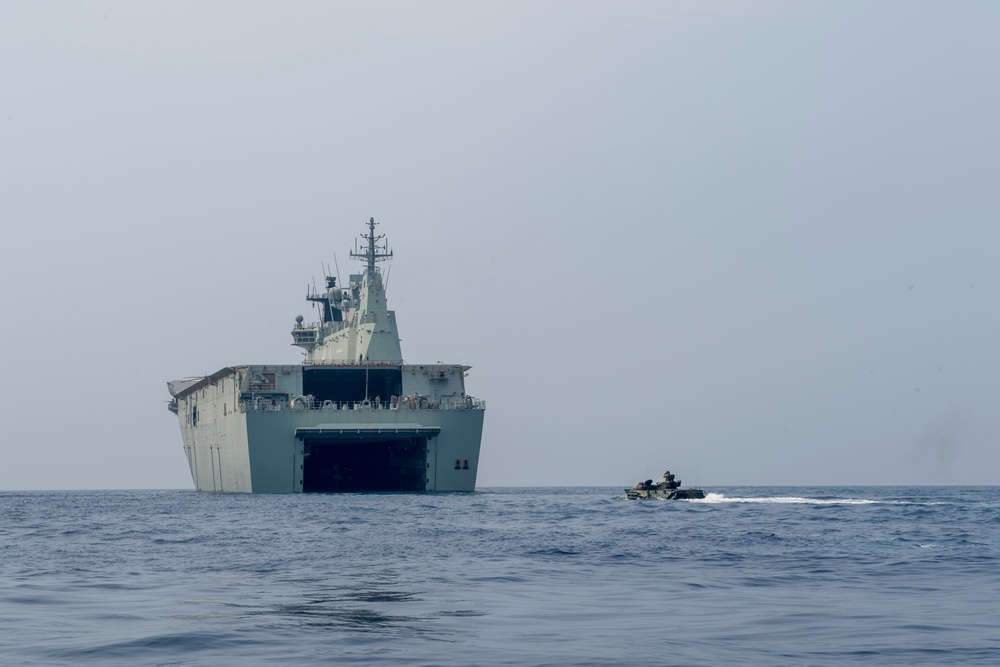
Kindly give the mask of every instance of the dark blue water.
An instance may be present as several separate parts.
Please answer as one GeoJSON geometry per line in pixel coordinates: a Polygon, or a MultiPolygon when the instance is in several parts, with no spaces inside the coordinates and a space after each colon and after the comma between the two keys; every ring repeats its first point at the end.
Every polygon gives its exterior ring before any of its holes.
{"type": "Polygon", "coordinates": [[[213,495],[185,491],[0,493],[0,664],[201,665],[235,664],[608,665],[633,660],[647,664],[840,665],[864,662],[881,665],[1000,664],[1000,487],[878,487],[874,488],[723,488],[701,501],[628,501],[614,488],[485,489],[473,494],[306,495],[284,496],[213,495]]]}

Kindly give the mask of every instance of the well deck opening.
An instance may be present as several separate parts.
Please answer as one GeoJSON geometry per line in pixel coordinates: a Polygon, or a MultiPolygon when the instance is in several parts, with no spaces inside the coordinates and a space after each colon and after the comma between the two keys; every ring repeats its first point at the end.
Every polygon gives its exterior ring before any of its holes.
{"type": "Polygon", "coordinates": [[[362,440],[338,439],[304,439],[303,492],[356,492],[423,491],[426,487],[427,448],[426,437],[419,436],[368,438],[362,440]]]}

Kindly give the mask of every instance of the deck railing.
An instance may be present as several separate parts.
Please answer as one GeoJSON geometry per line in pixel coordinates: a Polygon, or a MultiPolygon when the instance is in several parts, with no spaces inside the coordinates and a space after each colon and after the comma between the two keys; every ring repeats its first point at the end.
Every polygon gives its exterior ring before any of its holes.
{"type": "Polygon", "coordinates": [[[240,404],[241,411],[275,411],[290,410],[294,411],[395,410],[486,410],[486,401],[469,396],[461,397],[432,397],[420,395],[394,397],[387,401],[379,399],[363,401],[347,401],[341,402],[328,400],[320,401],[310,396],[293,397],[291,401],[279,400],[264,396],[243,399],[240,404]]]}

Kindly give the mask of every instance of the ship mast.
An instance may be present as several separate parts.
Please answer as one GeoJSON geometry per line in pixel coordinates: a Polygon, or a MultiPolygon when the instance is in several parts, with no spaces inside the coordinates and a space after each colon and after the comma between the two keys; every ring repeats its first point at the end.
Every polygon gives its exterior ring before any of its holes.
{"type": "Polygon", "coordinates": [[[371,216],[369,224],[369,234],[362,236],[365,244],[362,249],[362,253],[357,251],[357,243],[354,250],[350,254],[351,258],[361,259],[366,261],[366,272],[370,275],[375,273],[376,269],[376,262],[388,259],[392,259],[393,255],[392,251],[388,251],[386,242],[380,245],[377,243],[384,239],[385,235],[375,235],[374,230],[376,224],[371,216]]]}
{"type": "Polygon", "coordinates": [[[365,233],[359,235],[361,243],[356,240],[349,257],[366,262],[364,273],[351,274],[346,289],[342,288],[332,276],[327,276],[326,292],[318,292],[314,286],[307,296],[307,300],[322,304],[324,308],[322,321],[309,326],[303,326],[301,317],[296,320],[296,325],[292,332],[294,344],[306,350],[305,362],[309,364],[332,362],[365,365],[365,394],[367,398],[369,387],[367,365],[369,361],[380,363],[403,363],[394,311],[388,310],[382,274],[377,267],[378,262],[393,259],[384,235],[374,233],[376,224],[372,216],[365,233]]]}

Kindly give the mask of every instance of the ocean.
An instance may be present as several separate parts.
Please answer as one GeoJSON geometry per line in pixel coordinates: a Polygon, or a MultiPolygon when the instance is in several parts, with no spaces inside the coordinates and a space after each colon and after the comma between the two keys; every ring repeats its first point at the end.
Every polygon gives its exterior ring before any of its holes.
{"type": "Polygon", "coordinates": [[[4,492],[0,494],[0,665],[560,665],[846,665],[1000,665],[1000,487],[710,487],[703,501],[627,501],[622,488],[563,488],[488,488],[469,494],[253,495],[201,494],[191,491],[4,492]]]}

